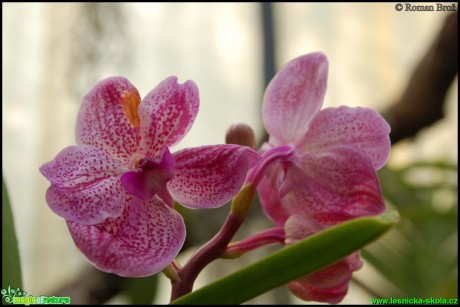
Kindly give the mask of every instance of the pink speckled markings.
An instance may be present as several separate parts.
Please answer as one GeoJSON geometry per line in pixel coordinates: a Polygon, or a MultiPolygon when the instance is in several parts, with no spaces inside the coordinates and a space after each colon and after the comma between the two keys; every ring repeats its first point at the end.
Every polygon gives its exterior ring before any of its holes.
{"type": "MultiPolygon", "coordinates": [[[[376,173],[387,161],[391,147],[389,136],[390,127],[379,114],[369,108],[354,108],[344,107],[321,109],[326,90],[328,70],[327,57],[321,53],[312,53],[297,58],[288,63],[272,80],[266,89],[263,106],[263,116],[264,124],[270,136],[269,141],[262,146],[262,152],[270,152],[274,149],[289,146],[295,151],[289,158],[281,160],[268,169],[258,188],[259,197],[264,210],[278,227],[286,227],[286,245],[342,221],[357,217],[382,213],[385,209],[380,186],[376,173]]],[[[360,268],[359,254],[355,253],[339,263],[289,284],[289,289],[297,296],[305,300],[309,300],[336,303],[342,300],[347,291],[352,272],[360,268]]]]}
{"type": "Polygon", "coordinates": [[[191,80],[179,85],[175,76],[164,80],[142,100],[137,90],[125,77],[112,77],[99,82],[83,100],[77,119],[76,136],[77,146],[66,147],[54,159],[41,167],[40,171],[51,183],[46,194],[47,203],[52,210],[67,221],[68,227],[76,245],[95,266],[104,271],[132,277],[150,275],[160,271],[170,264],[179,252],[185,239],[185,227],[182,217],[173,209],[174,199],[185,206],[195,208],[213,208],[221,206],[237,194],[244,182],[247,172],[261,157],[249,147],[234,145],[216,145],[185,149],[171,155],[169,148],[179,142],[191,128],[199,108],[199,90],[191,80]]]}

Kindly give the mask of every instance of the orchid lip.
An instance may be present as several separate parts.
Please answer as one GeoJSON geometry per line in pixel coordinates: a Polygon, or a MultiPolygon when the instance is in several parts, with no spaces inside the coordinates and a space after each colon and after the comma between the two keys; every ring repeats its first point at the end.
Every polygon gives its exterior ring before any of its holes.
{"type": "Polygon", "coordinates": [[[152,159],[147,157],[137,157],[132,163],[134,170],[126,172],[121,176],[120,180],[123,187],[128,193],[135,196],[144,201],[152,199],[155,195],[164,201],[168,206],[173,207],[174,201],[167,188],[167,182],[174,178],[175,174],[175,161],[168,148],[165,145],[156,159],[152,159]]]}

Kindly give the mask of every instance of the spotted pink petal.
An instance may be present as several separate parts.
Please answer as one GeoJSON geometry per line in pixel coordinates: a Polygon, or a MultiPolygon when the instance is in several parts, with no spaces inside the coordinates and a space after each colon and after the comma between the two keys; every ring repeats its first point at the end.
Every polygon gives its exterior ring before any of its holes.
{"type": "Polygon", "coordinates": [[[316,152],[306,153],[298,157],[297,161],[290,163],[287,167],[286,178],[279,188],[279,195],[283,207],[288,215],[299,214],[337,213],[346,214],[355,217],[360,216],[375,215],[383,212],[385,208],[380,186],[378,179],[371,161],[365,153],[352,146],[340,146],[325,152],[316,152]]]}
{"type": "Polygon", "coordinates": [[[265,92],[263,106],[263,118],[265,126],[270,135],[270,142],[274,145],[284,145],[298,142],[304,137],[313,118],[317,114],[321,108],[326,90],[328,70],[328,64],[326,56],[321,53],[312,53],[297,58],[291,61],[281,70],[274,77],[269,84],[265,92]]]}
{"type": "Polygon", "coordinates": [[[120,217],[108,220],[102,224],[87,226],[72,222],[68,222],[69,229],[76,245],[81,251],[96,267],[105,272],[112,273],[127,277],[141,277],[151,275],[159,272],[172,262],[179,252],[185,240],[185,227],[182,217],[175,211],[171,209],[156,198],[147,202],[143,202],[133,197],[128,203],[124,212],[120,217]]]}
{"type": "Polygon", "coordinates": [[[184,137],[191,127],[196,117],[199,107],[199,94],[198,89],[194,82],[189,80],[182,84],[178,84],[177,77],[169,77],[163,81],[145,97],[139,107],[139,112],[142,138],[141,143],[141,151],[146,157],[155,157],[164,145],[171,147],[177,143],[184,137]]]}
{"type": "Polygon", "coordinates": [[[67,220],[89,225],[100,223],[108,217],[118,217],[123,211],[126,198],[126,193],[121,186],[119,178],[125,169],[120,163],[105,152],[90,146],[71,146],[64,149],[51,161],[43,165],[40,169],[41,173],[49,180],[51,184],[46,193],[46,199],[49,206],[55,213],[67,220]]]}
{"type": "Polygon", "coordinates": [[[130,156],[137,151],[139,136],[139,118],[137,112],[137,108],[140,102],[140,97],[136,88],[124,77],[111,77],[99,82],[84,99],[80,107],[77,119],[76,136],[77,145],[91,145],[101,150],[105,150],[113,156],[128,163],[130,156]]]}
{"type": "Polygon", "coordinates": [[[352,108],[342,106],[337,108],[328,108],[321,111],[314,119],[300,147],[302,151],[310,151],[327,150],[336,146],[343,145],[352,145],[364,151],[371,159],[375,169],[381,168],[386,162],[389,156],[391,145],[389,135],[391,128],[381,115],[371,109],[362,107],[352,108]]]}
{"type": "Polygon", "coordinates": [[[237,145],[211,145],[201,147],[185,149],[173,154],[176,164],[176,175],[168,184],[169,191],[175,200],[184,206],[192,208],[215,208],[223,205],[238,193],[243,184],[249,169],[261,158],[255,151],[248,147],[237,145]]]}

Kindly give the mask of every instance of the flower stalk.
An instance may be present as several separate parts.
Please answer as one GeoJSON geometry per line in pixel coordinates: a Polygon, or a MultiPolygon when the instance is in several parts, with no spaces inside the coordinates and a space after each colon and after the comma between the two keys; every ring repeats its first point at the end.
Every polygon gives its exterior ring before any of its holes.
{"type": "Polygon", "coordinates": [[[228,245],[244,221],[246,214],[249,209],[251,203],[256,189],[251,185],[245,185],[232,202],[232,209],[220,230],[214,237],[199,249],[178,273],[180,280],[172,280],[172,288],[171,301],[172,301],[192,291],[194,282],[199,274],[208,264],[222,256],[226,250],[228,245]]]}
{"type": "Polygon", "coordinates": [[[230,243],[226,250],[222,255],[221,258],[228,259],[234,259],[239,257],[247,252],[251,251],[264,246],[278,243],[284,245],[285,239],[285,232],[283,227],[276,227],[269,229],[265,230],[257,234],[240,241],[230,243]]]}

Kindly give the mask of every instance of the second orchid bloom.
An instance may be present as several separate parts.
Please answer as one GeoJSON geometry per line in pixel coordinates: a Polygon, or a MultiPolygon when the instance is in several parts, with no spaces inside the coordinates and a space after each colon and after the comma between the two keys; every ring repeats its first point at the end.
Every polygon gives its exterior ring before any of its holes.
{"type": "MultiPolygon", "coordinates": [[[[328,71],[328,61],[323,53],[313,53],[296,58],[289,63],[272,79],[264,94],[263,113],[264,124],[270,136],[269,141],[262,146],[262,152],[272,151],[289,146],[293,152],[291,156],[270,166],[260,184],[258,190],[263,209],[276,225],[285,228],[286,236],[286,244],[291,244],[333,225],[356,217],[380,214],[386,209],[376,171],[384,165],[388,158],[391,147],[389,136],[390,128],[386,121],[376,112],[367,108],[356,108],[342,107],[321,109],[326,91],[328,71]]],[[[334,303],[341,301],[347,292],[349,280],[353,271],[361,268],[358,251],[341,262],[293,282],[289,283],[289,289],[301,299],[334,303]]]]}

